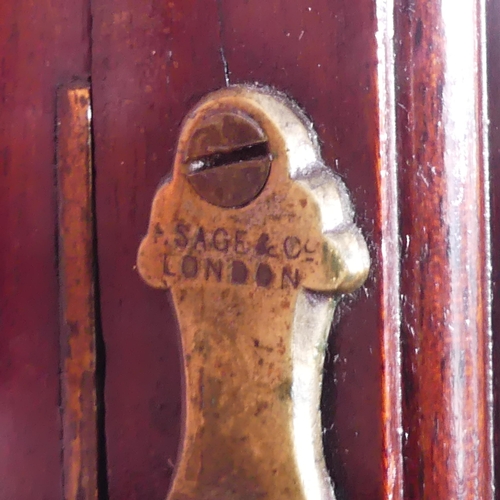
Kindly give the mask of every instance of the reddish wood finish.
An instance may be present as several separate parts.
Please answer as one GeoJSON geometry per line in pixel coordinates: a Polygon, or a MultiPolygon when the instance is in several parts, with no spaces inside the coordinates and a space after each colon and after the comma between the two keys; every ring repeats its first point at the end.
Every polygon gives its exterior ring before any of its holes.
{"type": "Polygon", "coordinates": [[[378,191],[380,202],[379,224],[381,229],[380,252],[381,278],[380,283],[381,299],[382,389],[382,419],[384,427],[384,438],[383,461],[385,485],[385,498],[393,500],[403,499],[402,413],[401,382],[401,355],[400,252],[398,225],[398,198],[396,150],[396,118],[394,48],[394,21],[393,2],[377,2],[378,73],[380,158],[377,170],[379,179],[378,191]]]}
{"type": "MultiPolygon", "coordinates": [[[[341,499],[402,499],[402,471],[399,360],[399,292],[402,300],[404,436],[404,499],[492,499],[489,294],[487,211],[484,143],[483,49],[483,1],[396,0],[396,97],[392,82],[391,2],[362,0],[264,0],[249,2],[186,0],[158,1],[101,0],[93,3],[93,77],[99,265],[103,330],[106,343],[106,431],[110,499],[164,499],[175,460],[181,425],[181,383],[175,319],[166,295],[144,286],[134,269],[137,247],[146,228],[151,200],[160,179],[169,173],[181,119],[203,94],[229,83],[256,82],[275,86],[297,100],[315,122],[327,163],[344,179],[351,192],[359,223],[372,246],[373,271],[363,291],[340,304],[327,361],[323,403],[326,457],[341,499]],[[400,208],[402,266],[400,291],[396,217],[400,208]],[[398,140],[399,204],[396,198],[395,136],[398,140]]],[[[59,317],[54,135],[56,87],[77,77],[88,78],[90,68],[90,0],[0,2],[0,352],[0,499],[63,498],[59,380],[59,317]]],[[[500,127],[499,0],[491,1],[489,9],[493,253],[500,251],[500,173],[500,127]]],[[[495,305],[500,306],[500,264],[493,258],[495,305]]],[[[496,408],[500,411],[500,354],[495,353],[496,408]]],[[[500,463],[500,418],[496,420],[497,459],[500,463]]],[[[495,331],[500,329],[498,307],[492,312],[495,331]]]]}
{"type": "Polygon", "coordinates": [[[0,317],[0,498],[20,500],[44,499],[51,500],[61,498],[61,428],[59,410],[59,344],[56,234],[55,159],[55,99],[57,86],[77,75],[85,77],[89,70],[88,3],[80,0],[42,0],[35,2],[23,0],[17,2],[0,2],[0,317]]]}
{"type": "Polygon", "coordinates": [[[57,141],[57,166],[59,221],[59,262],[61,333],[61,380],[63,437],[63,487],[65,500],[97,500],[97,422],[95,381],[96,377],[94,271],[93,191],[92,174],[90,85],[77,83],[59,89],[57,107],[58,126],[57,141]]]}
{"type": "Polygon", "coordinates": [[[400,179],[402,258],[401,290],[402,294],[405,483],[405,499],[489,499],[493,498],[492,481],[490,386],[489,261],[487,228],[484,138],[486,119],[483,104],[483,3],[466,0],[460,4],[444,1],[397,1],[396,35],[398,50],[396,62],[398,154],[400,179]]]}

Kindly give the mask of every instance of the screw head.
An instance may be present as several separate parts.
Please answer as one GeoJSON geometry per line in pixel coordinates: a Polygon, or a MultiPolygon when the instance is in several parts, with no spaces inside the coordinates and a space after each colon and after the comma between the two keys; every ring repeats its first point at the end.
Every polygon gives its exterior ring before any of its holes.
{"type": "Polygon", "coordinates": [[[238,111],[215,110],[203,117],[187,144],[184,157],[185,173],[190,184],[199,196],[211,204],[225,208],[233,208],[245,206],[258,196],[264,187],[269,175],[271,164],[271,158],[267,137],[261,127],[250,117],[238,111]]]}

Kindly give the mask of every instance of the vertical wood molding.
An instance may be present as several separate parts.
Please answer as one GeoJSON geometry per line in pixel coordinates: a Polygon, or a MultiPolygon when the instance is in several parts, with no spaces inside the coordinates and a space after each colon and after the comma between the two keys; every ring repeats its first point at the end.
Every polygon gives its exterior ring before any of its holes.
{"type": "Polygon", "coordinates": [[[63,484],[65,500],[97,499],[97,427],[95,373],[95,344],[93,199],[91,148],[91,114],[90,91],[88,84],[77,84],[58,90],[57,170],[59,213],[59,263],[60,299],[62,419],[63,427],[63,484]]]}
{"type": "Polygon", "coordinates": [[[402,414],[400,327],[400,249],[398,237],[398,196],[396,150],[396,133],[394,42],[394,0],[378,0],[377,6],[378,82],[379,124],[379,138],[378,191],[380,198],[380,211],[379,220],[381,236],[380,246],[381,270],[380,291],[381,299],[382,388],[382,419],[384,426],[383,432],[384,498],[388,500],[402,500],[403,496],[402,414]]]}
{"type": "Polygon", "coordinates": [[[475,0],[453,1],[396,0],[396,77],[397,125],[402,251],[401,287],[402,296],[404,457],[405,498],[441,500],[456,499],[493,499],[491,429],[491,352],[488,213],[485,142],[486,124],[484,97],[484,2],[475,0]]]}

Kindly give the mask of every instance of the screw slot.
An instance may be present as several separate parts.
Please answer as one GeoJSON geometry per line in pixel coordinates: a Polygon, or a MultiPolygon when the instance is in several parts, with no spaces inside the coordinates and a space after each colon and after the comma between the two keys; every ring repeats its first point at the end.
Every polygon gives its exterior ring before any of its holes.
{"type": "Polygon", "coordinates": [[[233,151],[219,153],[215,153],[194,159],[189,166],[190,173],[196,173],[218,167],[254,160],[264,160],[269,158],[269,146],[268,142],[259,143],[245,146],[233,151]]]}

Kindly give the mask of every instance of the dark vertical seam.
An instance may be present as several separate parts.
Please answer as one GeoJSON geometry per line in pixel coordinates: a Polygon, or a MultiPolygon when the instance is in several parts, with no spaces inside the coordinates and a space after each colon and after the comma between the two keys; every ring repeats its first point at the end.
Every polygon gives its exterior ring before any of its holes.
{"type": "Polygon", "coordinates": [[[90,108],[92,113],[90,123],[90,131],[91,145],[90,149],[92,170],[91,190],[92,229],[93,233],[92,254],[93,252],[94,300],[95,357],[96,420],[97,455],[96,459],[98,500],[109,500],[108,465],[106,439],[106,417],[105,394],[106,366],[106,349],[102,327],[98,254],[96,194],[96,177],[95,150],[93,93],[92,81],[94,45],[93,40],[94,18],[93,20],[94,5],[92,0],[88,0],[88,33],[89,39],[88,62],[88,68],[90,91],[90,108]]]}
{"type": "Polygon", "coordinates": [[[224,33],[223,10],[223,6],[222,4],[223,0],[216,0],[217,6],[218,17],[219,33],[220,46],[219,50],[221,57],[223,65],[224,72],[224,76],[226,87],[230,86],[230,72],[228,63],[227,59],[225,55],[224,40],[224,33]]]}

